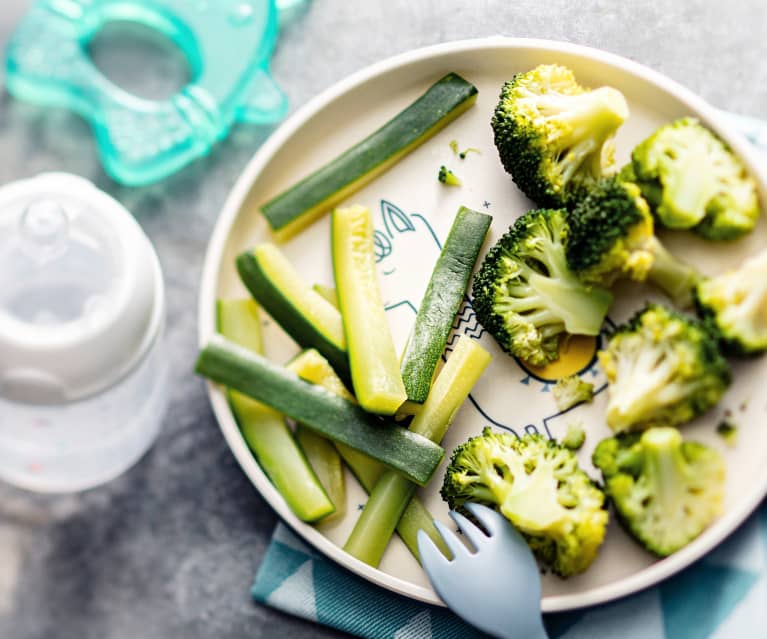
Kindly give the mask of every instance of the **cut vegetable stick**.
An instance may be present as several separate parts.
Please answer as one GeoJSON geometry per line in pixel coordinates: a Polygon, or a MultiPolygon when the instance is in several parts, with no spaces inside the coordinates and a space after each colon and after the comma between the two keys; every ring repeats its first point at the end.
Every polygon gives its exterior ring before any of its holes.
{"type": "Polygon", "coordinates": [[[321,295],[329,302],[335,307],[338,308],[337,293],[335,288],[326,286],[318,283],[315,283],[312,287],[313,290],[321,295]]]}
{"type": "Polygon", "coordinates": [[[296,439],[327,494],[335,506],[335,512],[323,520],[334,520],[343,516],[346,511],[346,491],[344,470],[340,455],[334,445],[326,439],[298,423],[295,433],[296,439]]]}
{"type": "MultiPolygon", "coordinates": [[[[460,337],[454,350],[439,374],[421,412],[413,420],[410,429],[436,442],[441,441],[458,410],[491,360],[491,356],[475,341],[465,335],[460,337]]],[[[386,471],[381,477],[370,495],[369,499],[344,547],[347,552],[372,566],[378,566],[392,534],[416,489],[413,484],[397,474],[386,471]]]]}
{"type": "Polygon", "coordinates": [[[369,136],[262,206],[262,211],[278,239],[286,240],[394,165],[401,158],[427,140],[468,109],[476,100],[477,88],[453,72],[431,86],[422,96],[369,136]]]}
{"type": "MultiPolygon", "coordinates": [[[[264,471],[296,516],[305,521],[313,522],[332,514],[336,509],[334,502],[328,495],[297,445],[289,428],[280,414],[258,402],[235,391],[228,390],[227,394],[231,408],[245,440],[264,471]]],[[[219,300],[217,304],[218,328],[224,336],[256,352],[262,349],[260,324],[256,304],[251,300],[219,300]]]]}
{"type": "Polygon", "coordinates": [[[336,289],[346,338],[349,362],[355,397],[361,406],[369,412],[392,416],[407,398],[391,333],[381,297],[375,265],[372,216],[369,209],[359,206],[333,210],[331,221],[331,242],[336,289]]]}
{"type": "MultiPolygon", "coordinates": [[[[446,555],[450,554],[444,541],[434,525],[434,518],[419,499],[415,495],[408,504],[397,526],[397,531],[405,544],[418,561],[420,560],[418,548],[417,535],[419,530],[423,530],[446,555]]],[[[287,367],[306,381],[317,384],[346,399],[354,401],[353,397],[345,387],[328,362],[316,350],[310,349],[302,353],[291,361],[287,367]]],[[[368,494],[374,489],[376,484],[386,469],[383,465],[367,456],[340,443],[335,443],[336,448],[357,479],[368,494]]]]}
{"type": "Polygon", "coordinates": [[[239,255],[236,261],[238,272],[243,282],[255,299],[285,331],[293,339],[304,348],[315,348],[326,357],[343,380],[350,381],[350,376],[343,322],[338,309],[304,281],[285,255],[273,244],[265,243],[239,255]]]}
{"type": "Polygon", "coordinates": [[[228,386],[262,402],[333,441],[338,441],[367,454],[421,485],[427,484],[444,455],[444,450],[426,438],[369,414],[356,405],[312,384],[305,382],[286,369],[219,336],[214,336],[202,350],[197,360],[196,371],[211,380],[228,386]]]}
{"type": "Polygon", "coordinates": [[[456,215],[449,233],[433,271],[415,320],[414,326],[402,357],[401,372],[409,400],[421,403],[426,400],[438,362],[442,355],[456,315],[463,300],[472,271],[492,220],[491,216],[461,207],[456,215]]]}
{"type": "MultiPolygon", "coordinates": [[[[334,519],[345,514],[346,495],[344,472],[340,454],[332,442],[307,428],[301,424],[297,424],[296,437],[303,450],[325,489],[336,506],[336,512],[326,519],[334,519]]],[[[328,361],[314,349],[309,349],[296,356],[285,367],[303,378],[314,383],[312,379],[307,379],[300,374],[304,371],[314,375],[324,375],[326,370],[333,375],[325,387],[348,400],[354,401],[339,378],[333,370],[328,361]]]]}

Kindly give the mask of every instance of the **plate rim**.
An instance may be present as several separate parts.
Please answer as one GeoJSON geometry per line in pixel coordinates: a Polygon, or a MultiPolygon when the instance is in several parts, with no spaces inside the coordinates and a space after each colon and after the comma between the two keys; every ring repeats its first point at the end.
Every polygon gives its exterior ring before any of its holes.
{"type": "MultiPolygon", "coordinates": [[[[377,76],[402,66],[447,54],[486,49],[532,49],[573,55],[604,63],[644,79],[669,94],[699,114],[740,156],[763,191],[767,190],[767,169],[760,162],[756,150],[717,110],[700,96],[659,72],[620,55],[592,47],[548,39],[492,36],[454,41],[409,50],[364,67],[326,88],[287,118],[258,149],[240,174],[222,206],[206,250],[199,290],[198,313],[198,344],[201,348],[215,331],[215,304],[219,267],[228,239],[230,230],[249,194],[252,183],[287,139],[310,118],[348,91],[377,76]]],[[[445,606],[432,589],[416,585],[372,567],[346,553],[310,524],[301,521],[292,512],[255,460],[237,426],[221,387],[206,381],[207,393],[214,415],[228,445],[246,476],[283,522],[312,547],[340,566],[372,583],[409,598],[434,605],[445,606]]],[[[699,537],[681,550],[618,582],[571,594],[543,597],[541,602],[542,613],[562,612],[605,603],[633,594],[655,585],[679,572],[712,550],[734,532],[755,509],[767,494],[767,464],[752,493],[740,506],[725,513],[699,537]]]]}

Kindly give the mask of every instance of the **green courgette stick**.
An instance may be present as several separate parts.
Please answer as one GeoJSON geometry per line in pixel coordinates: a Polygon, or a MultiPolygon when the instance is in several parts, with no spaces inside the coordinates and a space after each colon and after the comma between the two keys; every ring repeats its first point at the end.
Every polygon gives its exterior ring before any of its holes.
{"type": "Polygon", "coordinates": [[[340,455],[333,444],[326,439],[298,423],[295,433],[295,437],[326,492],[335,506],[335,511],[324,520],[334,520],[343,516],[346,511],[346,498],[345,475],[340,455]]]}
{"type": "MultiPolygon", "coordinates": [[[[413,420],[409,429],[435,442],[440,442],[456,414],[492,358],[478,343],[467,336],[461,336],[455,349],[438,375],[421,412],[413,420]]],[[[381,477],[370,495],[369,499],[344,547],[350,554],[374,567],[378,566],[390,539],[417,487],[399,475],[386,471],[381,477]]]]}
{"type": "Polygon", "coordinates": [[[236,267],[243,283],[257,302],[281,327],[287,334],[303,348],[315,348],[327,358],[342,379],[351,382],[343,321],[338,308],[327,300],[310,286],[278,247],[270,243],[262,243],[242,253],[236,258],[236,267]]]}
{"type": "MultiPolygon", "coordinates": [[[[419,560],[417,536],[419,530],[423,530],[445,554],[450,554],[443,539],[434,526],[433,517],[417,496],[414,496],[407,506],[397,526],[397,532],[413,555],[419,560]]],[[[307,381],[319,385],[344,398],[354,402],[353,397],[325,358],[314,349],[308,349],[295,358],[288,364],[288,368],[307,381]]],[[[374,489],[376,484],[386,469],[383,465],[364,454],[336,442],[336,448],[349,468],[368,494],[374,489]]]]}
{"type": "MultiPolygon", "coordinates": [[[[346,497],[345,476],[340,454],[332,442],[299,423],[296,428],[296,438],[325,489],[336,506],[336,512],[329,516],[327,520],[339,518],[346,513],[346,497]]],[[[312,371],[317,368],[319,362],[330,371],[341,389],[348,394],[341,380],[335,373],[327,360],[312,348],[303,352],[291,360],[285,367],[308,381],[315,383],[314,380],[305,378],[301,374],[304,369],[312,371]]]]}
{"type": "Polygon", "coordinates": [[[335,287],[329,287],[318,283],[312,284],[312,289],[319,294],[334,306],[338,309],[337,293],[335,287]]]}
{"type": "MultiPolygon", "coordinates": [[[[314,522],[334,513],[335,507],[295,440],[282,415],[254,400],[233,390],[227,390],[227,396],[233,413],[247,444],[253,452],[264,471],[293,512],[303,521],[314,522]]],[[[217,304],[218,329],[226,337],[257,353],[262,349],[260,324],[256,304],[250,299],[219,300],[217,304]]]]}
{"type": "Polygon", "coordinates": [[[449,233],[434,268],[426,291],[419,307],[412,331],[402,357],[401,374],[410,401],[421,403],[426,400],[438,362],[444,351],[456,315],[463,301],[471,274],[492,220],[491,216],[461,206],[455,217],[449,233]]]}
{"type": "Polygon", "coordinates": [[[425,93],[380,128],[262,206],[262,212],[279,240],[286,240],[397,163],[405,155],[430,138],[474,104],[477,97],[477,88],[455,73],[450,73],[431,86],[425,93]]]}
{"type": "Polygon", "coordinates": [[[426,438],[366,412],[358,406],[321,388],[302,380],[294,373],[217,335],[201,350],[196,365],[196,371],[207,378],[230,387],[266,404],[275,410],[334,441],[339,441],[371,456],[420,485],[427,485],[444,455],[444,450],[438,445],[426,438]]]}
{"type": "Polygon", "coordinates": [[[400,372],[398,359],[381,296],[375,264],[373,223],[370,209],[358,206],[334,209],[331,215],[331,242],[334,274],[339,306],[342,318],[355,397],[365,411],[385,415],[393,415],[408,398],[400,372]]]}

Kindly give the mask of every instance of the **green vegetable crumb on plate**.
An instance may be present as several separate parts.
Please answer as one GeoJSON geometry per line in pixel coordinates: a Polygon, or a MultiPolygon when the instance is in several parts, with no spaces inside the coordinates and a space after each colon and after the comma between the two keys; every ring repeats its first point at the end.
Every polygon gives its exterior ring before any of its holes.
{"type": "Polygon", "coordinates": [[[584,381],[578,374],[573,374],[559,379],[552,389],[552,394],[558,409],[564,411],[580,403],[593,401],[594,391],[594,384],[584,381]]]}
{"type": "Polygon", "coordinates": [[[473,152],[479,154],[482,152],[477,148],[473,147],[469,147],[462,151],[459,151],[459,146],[457,140],[454,139],[449,142],[449,146],[453,153],[453,154],[458,156],[462,161],[466,158],[468,154],[473,152]]]}
{"type": "Polygon", "coordinates": [[[448,186],[461,186],[461,182],[459,178],[450,170],[444,165],[441,165],[439,170],[438,177],[438,181],[448,186]]]}
{"type": "Polygon", "coordinates": [[[572,450],[577,450],[582,447],[586,438],[583,421],[577,420],[568,424],[567,430],[565,436],[562,438],[561,443],[565,448],[572,450]]]}
{"type": "Polygon", "coordinates": [[[735,446],[737,442],[738,428],[732,422],[725,420],[721,420],[717,426],[716,431],[718,435],[722,437],[726,444],[731,447],[735,446]]]}

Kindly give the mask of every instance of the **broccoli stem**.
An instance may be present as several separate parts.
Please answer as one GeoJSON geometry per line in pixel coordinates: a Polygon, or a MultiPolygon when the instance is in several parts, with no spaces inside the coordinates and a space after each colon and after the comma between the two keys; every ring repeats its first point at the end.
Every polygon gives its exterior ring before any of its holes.
{"type": "Polygon", "coordinates": [[[561,150],[573,149],[585,141],[591,141],[590,149],[582,147],[578,154],[582,156],[594,150],[619,126],[626,120],[629,114],[626,100],[620,92],[610,87],[603,87],[580,95],[551,100],[544,95],[541,100],[544,107],[550,107],[554,112],[550,117],[567,127],[556,141],[557,147],[561,150]]]}
{"type": "Polygon", "coordinates": [[[644,461],[644,473],[653,487],[653,492],[661,506],[661,510],[668,508],[667,512],[671,513],[683,501],[680,492],[682,486],[686,463],[681,451],[682,437],[677,429],[665,427],[658,427],[646,431],[640,439],[645,452],[644,461]]]}
{"type": "Polygon", "coordinates": [[[566,518],[566,511],[558,502],[558,482],[550,466],[541,462],[529,475],[521,466],[512,472],[514,479],[507,489],[508,493],[502,501],[500,507],[502,514],[521,530],[529,534],[534,534],[551,529],[558,522],[566,518]]]}
{"type": "Polygon", "coordinates": [[[684,229],[691,228],[700,222],[706,214],[706,205],[716,193],[716,180],[710,168],[710,159],[703,154],[690,152],[684,160],[680,161],[674,171],[667,171],[663,185],[664,189],[661,205],[663,211],[659,215],[667,228],[684,229]]]}
{"type": "Polygon", "coordinates": [[[584,285],[569,272],[566,276],[555,278],[543,276],[533,272],[528,280],[544,301],[545,312],[541,311],[546,318],[553,317],[564,323],[564,327],[567,333],[585,335],[599,335],[605,317],[613,299],[611,294],[605,290],[597,287],[589,288],[584,285]]]}
{"type": "MultiPolygon", "coordinates": [[[[526,264],[520,264],[519,269],[527,281],[529,292],[525,290],[509,291],[520,295],[521,299],[509,298],[507,307],[519,313],[529,310],[525,306],[542,307],[538,312],[526,314],[526,319],[536,325],[539,329],[547,325],[564,326],[564,330],[572,334],[598,335],[609,307],[614,299],[608,291],[598,288],[587,287],[574,276],[567,263],[566,254],[562,245],[559,241],[550,238],[539,243],[531,252],[531,257],[541,262],[546,268],[547,275],[541,275],[526,264]]],[[[499,312],[503,312],[503,306],[499,306],[499,312]]]]}
{"type": "Polygon", "coordinates": [[[658,403],[671,402],[679,396],[680,389],[673,385],[674,367],[669,362],[663,345],[659,345],[657,349],[642,349],[627,358],[618,356],[616,380],[613,384],[613,400],[608,409],[607,419],[609,427],[618,432],[629,429],[641,420],[647,409],[648,403],[658,403]]]}
{"type": "Polygon", "coordinates": [[[665,248],[657,238],[653,238],[651,245],[654,256],[653,264],[648,275],[648,279],[665,292],[676,305],[682,308],[689,308],[692,304],[693,298],[692,293],[695,286],[701,278],[700,274],[695,268],[676,258],[665,248]]]}
{"type": "MultiPolygon", "coordinates": [[[[468,336],[461,336],[454,351],[437,378],[419,414],[415,416],[410,426],[411,430],[436,442],[440,442],[456,414],[491,359],[489,354],[468,336]]],[[[387,469],[376,484],[357,522],[344,547],[351,555],[372,566],[378,566],[392,534],[416,490],[417,486],[395,471],[387,469]]]]}

